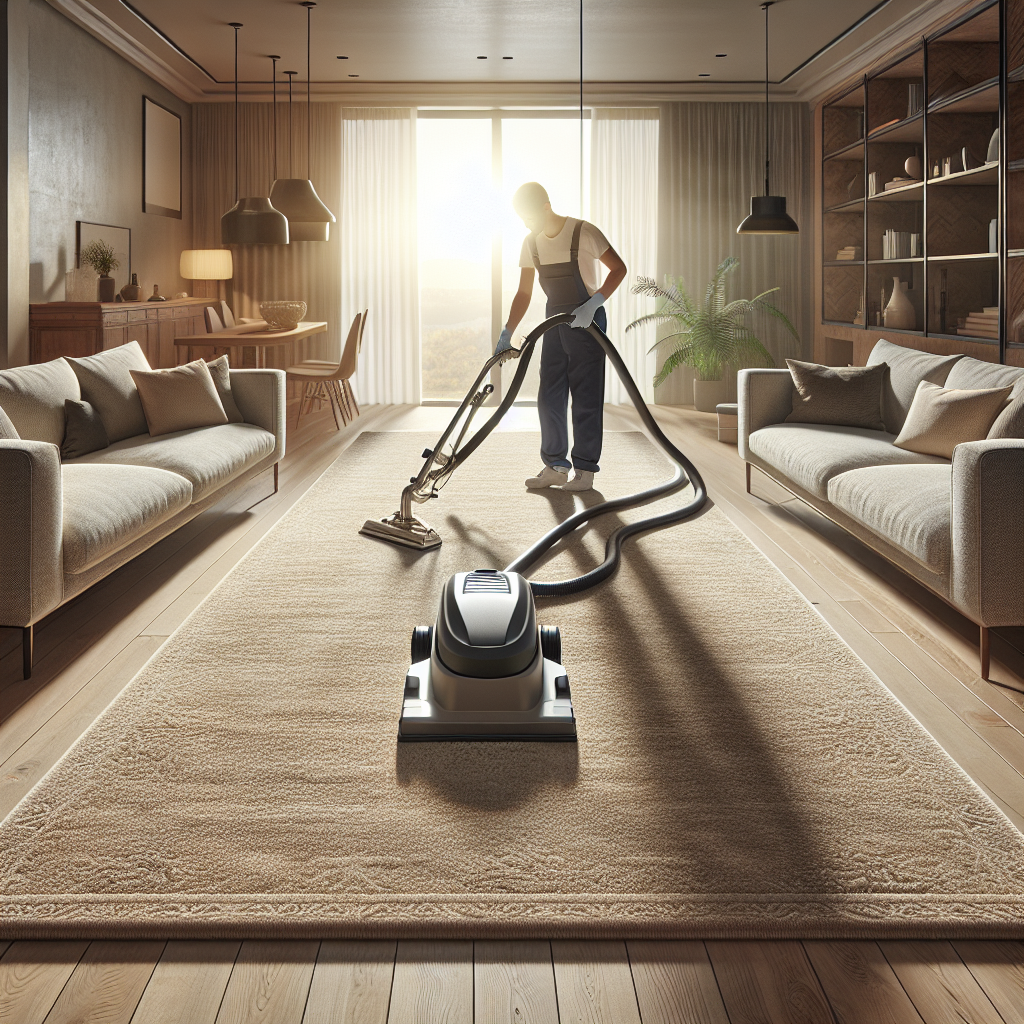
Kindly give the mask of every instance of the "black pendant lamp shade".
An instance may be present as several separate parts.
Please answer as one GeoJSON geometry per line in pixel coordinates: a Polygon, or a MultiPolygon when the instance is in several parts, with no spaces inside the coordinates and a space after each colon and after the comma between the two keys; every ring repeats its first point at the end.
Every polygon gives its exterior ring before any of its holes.
{"type": "Polygon", "coordinates": [[[786,211],[786,198],[782,196],[774,196],[770,194],[769,131],[769,107],[768,92],[769,82],[768,59],[768,9],[775,0],[761,4],[765,14],[765,182],[764,195],[751,197],[749,214],[736,229],[738,234],[795,234],[799,232],[799,227],[786,211]]]}
{"type": "MultiPolygon", "coordinates": [[[[302,4],[307,12],[307,179],[292,178],[276,179],[276,159],[275,164],[275,179],[271,192],[271,202],[288,218],[291,241],[328,241],[330,224],[336,222],[335,216],[319,198],[309,178],[311,141],[310,68],[310,20],[311,10],[316,4],[310,0],[302,4]]],[[[291,118],[289,114],[289,173],[291,169],[292,140],[291,135],[291,118]]],[[[289,84],[289,111],[291,108],[291,84],[289,84]]]]}
{"type": "Polygon", "coordinates": [[[235,98],[235,204],[221,219],[221,240],[223,245],[242,244],[287,244],[289,240],[288,221],[273,205],[268,197],[240,197],[238,151],[238,30],[243,26],[239,23],[230,23],[235,33],[234,76],[235,98]]]}

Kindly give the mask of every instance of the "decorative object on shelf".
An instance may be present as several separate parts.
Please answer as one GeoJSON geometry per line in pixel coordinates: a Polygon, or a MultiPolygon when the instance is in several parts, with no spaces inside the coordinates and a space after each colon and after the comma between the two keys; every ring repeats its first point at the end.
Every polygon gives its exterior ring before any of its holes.
{"type": "Polygon", "coordinates": [[[86,266],[73,269],[66,272],[65,277],[65,302],[96,302],[98,283],[98,274],[90,267],[86,266]]]}
{"type": "Polygon", "coordinates": [[[1024,310],[1020,311],[1007,332],[1009,341],[1015,344],[1024,344],[1024,310]]]}
{"type": "Polygon", "coordinates": [[[148,299],[149,302],[160,302],[167,301],[166,297],[162,296],[159,292],[159,285],[154,284],[152,295],[148,299]]]}
{"type": "Polygon", "coordinates": [[[917,181],[922,180],[923,175],[921,159],[919,155],[915,155],[910,157],[905,161],[904,168],[909,179],[917,181]]]}
{"type": "Polygon", "coordinates": [[[991,136],[988,145],[986,155],[986,162],[996,162],[999,160],[1000,140],[1000,130],[996,127],[991,136]]]}
{"type": "Polygon", "coordinates": [[[316,4],[310,0],[301,3],[307,10],[307,114],[306,179],[292,178],[292,100],[291,79],[289,79],[289,178],[277,179],[276,142],[276,58],[271,58],[274,62],[274,119],[275,123],[274,172],[275,179],[270,193],[271,203],[288,218],[290,241],[328,241],[330,224],[336,222],[335,216],[319,198],[310,179],[311,169],[311,72],[310,68],[311,10],[316,4]]]}
{"type": "Polygon", "coordinates": [[[910,118],[921,112],[923,105],[923,83],[910,83],[908,86],[908,102],[907,117],[910,118]]]}
{"type": "Polygon", "coordinates": [[[990,340],[998,340],[999,306],[985,306],[981,311],[969,313],[962,325],[958,322],[958,334],[964,336],[980,337],[990,340]]]}
{"type": "Polygon", "coordinates": [[[988,230],[988,253],[998,253],[998,218],[992,218],[989,223],[988,230]]]}
{"type": "Polygon", "coordinates": [[[883,319],[884,326],[889,329],[912,330],[916,327],[916,314],[913,306],[907,294],[908,286],[907,282],[902,282],[898,277],[894,277],[892,294],[884,310],[883,319]]]}
{"type": "Polygon", "coordinates": [[[238,244],[287,244],[289,240],[288,221],[272,204],[268,197],[240,197],[238,139],[239,133],[238,86],[238,30],[243,27],[241,23],[229,23],[234,31],[234,152],[235,174],[235,205],[221,217],[221,241],[223,245],[238,244]]]}
{"type": "Polygon", "coordinates": [[[862,288],[860,295],[858,310],[853,321],[855,325],[866,325],[865,302],[865,295],[862,288]]]}
{"type": "Polygon", "coordinates": [[[884,184],[884,191],[890,191],[911,185],[920,184],[921,179],[898,176],[884,184]]]}
{"type": "Polygon", "coordinates": [[[179,273],[184,280],[230,280],[233,276],[233,259],[230,249],[208,249],[204,250],[183,250],[179,260],[179,273]]]}
{"type": "Polygon", "coordinates": [[[843,248],[838,251],[836,257],[836,261],[857,261],[861,260],[862,248],[859,246],[854,246],[850,245],[843,248]]]}
{"type": "Polygon", "coordinates": [[[271,327],[282,330],[291,330],[298,326],[307,312],[307,305],[304,301],[296,300],[268,300],[260,303],[259,308],[261,316],[271,327]]]}
{"type": "Polygon", "coordinates": [[[948,294],[947,290],[948,280],[948,272],[947,268],[942,268],[940,272],[939,313],[940,333],[946,333],[947,325],[948,303],[948,294]]]}
{"type": "Polygon", "coordinates": [[[964,149],[961,153],[944,157],[942,161],[942,167],[941,176],[948,176],[951,174],[957,173],[964,169],[962,160],[964,149]]]}
{"type": "Polygon", "coordinates": [[[965,146],[961,150],[960,160],[961,164],[961,168],[965,171],[974,169],[982,165],[974,157],[969,148],[965,146]]]}
{"type": "Polygon", "coordinates": [[[691,366],[697,375],[694,384],[695,405],[699,411],[711,412],[723,398],[715,396],[716,388],[702,385],[729,384],[722,378],[726,367],[734,370],[747,365],[775,366],[774,358],[747,325],[747,317],[755,312],[765,314],[779,320],[796,340],[800,338],[786,315],[765,297],[780,289],[769,289],[750,299],[725,300],[725,278],[739,266],[738,258],[729,256],[718,266],[705,292],[703,303],[696,302],[688,295],[682,282],[667,279],[663,288],[651,278],[639,276],[632,292],[659,300],[658,312],[640,317],[627,326],[626,331],[648,324],[672,324],[675,332],[659,340],[649,351],[654,352],[667,342],[674,345],[654,380],[655,388],[663,383],[677,366],[691,366]]]}
{"type": "Polygon", "coordinates": [[[847,186],[847,192],[848,200],[853,200],[853,190],[861,179],[861,175],[859,174],[852,177],[847,186]]]}
{"type": "Polygon", "coordinates": [[[174,296],[175,299],[184,299],[189,297],[187,292],[182,291],[180,292],[176,292],[174,296]]]}
{"type": "Polygon", "coordinates": [[[142,298],[142,288],[139,284],[137,274],[133,273],[131,276],[131,282],[122,287],[119,294],[122,301],[140,301],[142,298]]]}
{"type": "Polygon", "coordinates": [[[955,72],[950,72],[936,88],[932,97],[932,103],[948,98],[966,90],[969,86],[968,82],[955,72]]]}
{"type": "MultiPolygon", "coordinates": [[[[97,274],[105,274],[113,279],[112,284],[101,282],[102,294],[109,297],[99,301],[113,301],[120,288],[129,282],[131,269],[131,229],[106,224],[78,221],[76,225],[76,266],[93,266],[83,259],[82,254],[94,243],[99,242],[114,252],[114,261],[105,272],[95,267],[97,274]]],[[[97,292],[93,291],[86,301],[97,301],[97,292]]]]}
{"type": "Polygon", "coordinates": [[[80,262],[92,267],[99,276],[98,283],[99,302],[113,302],[116,293],[114,279],[111,275],[111,271],[121,265],[114,250],[104,239],[96,239],[82,248],[79,254],[80,262]]]}
{"type": "Polygon", "coordinates": [[[871,197],[875,196],[878,192],[878,184],[879,180],[878,173],[873,171],[868,173],[868,196],[871,197]]]}
{"type": "Polygon", "coordinates": [[[799,227],[786,211],[786,198],[782,196],[774,196],[770,194],[769,76],[768,49],[769,33],[768,29],[769,9],[776,0],[769,0],[761,5],[765,13],[765,181],[764,196],[752,196],[750,202],[750,213],[737,228],[737,234],[795,234],[799,232],[799,227]]]}
{"type": "Polygon", "coordinates": [[[143,212],[178,219],[182,219],[181,202],[181,119],[179,115],[144,95],[143,100],[143,212]]]}

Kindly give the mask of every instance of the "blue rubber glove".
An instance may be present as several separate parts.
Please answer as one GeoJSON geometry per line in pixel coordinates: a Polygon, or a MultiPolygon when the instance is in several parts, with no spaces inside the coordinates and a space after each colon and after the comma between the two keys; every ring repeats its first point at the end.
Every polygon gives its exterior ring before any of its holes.
{"type": "Polygon", "coordinates": [[[599,291],[573,311],[574,318],[569,327],[576,328],[589,328],[593,322],[596,312],[604,303],[604,297],[599,291]]]}
{"type": "Polygon", "coordinates": [[[511,349],[512,333],[506,326],[502,330],[495,348],[495,354],[511,349]]]}

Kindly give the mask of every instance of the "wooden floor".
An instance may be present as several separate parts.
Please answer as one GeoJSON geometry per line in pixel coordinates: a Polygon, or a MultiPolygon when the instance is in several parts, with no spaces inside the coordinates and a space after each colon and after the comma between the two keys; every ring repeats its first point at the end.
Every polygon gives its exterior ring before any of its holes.
{"type": "MultiPolygon", "coordinates": [[[[986,1021],[1024,1024],[1024,944],[978,942],[381,942],[67,942],[0,944],[0,1022],[126,1022],[527,1021],[936,1022],[986,1021]]],[[[1024,642],[1019,632],[1003,631],[993,639],[993,683],[977,675],[976,627],[761,475],[754,473],[754,496],[744,493],[743,468],[734,447],[717,443],[713,417],[683,409],[658,407],[661,425],[698,465],[718,506],[789,579],[1019,829],[1024,826],[1024,642]]],[[[39,624],[35,676],[22,682],[17,633],[0,630],[0,816],[5,816],[68,749],[181,622],[362,430],[437,430],[452,410],[371,406],[353,426],[336,433],[327,413],[312,417],[290,435],[277,495],[267,476],[199,517],[39,624]]],[[[500,429],[537,429],[535,409],[516,408],[500,429]]],[[[634,411],[608,407],[606,429],[637,429],[634,411]]]]}

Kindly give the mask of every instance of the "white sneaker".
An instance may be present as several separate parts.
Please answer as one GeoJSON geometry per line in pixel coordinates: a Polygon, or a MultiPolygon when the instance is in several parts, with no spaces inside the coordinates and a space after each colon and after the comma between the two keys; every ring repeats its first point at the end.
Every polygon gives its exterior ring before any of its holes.
{"type": "Polygon", "coordinates": [[[593,489],[594,473],[590,471],[583,471],[577,469],[573,478],[562,486],[562,490],[573,491],[585,491],[593,489]]]}
{"type": "Polygon", "coordinates": [[[528,489],[540,489],[552,486],[565,484],[568,478],[568,468],[545,466],[537,476],[529,478],[524,482],[528,489]]]}

